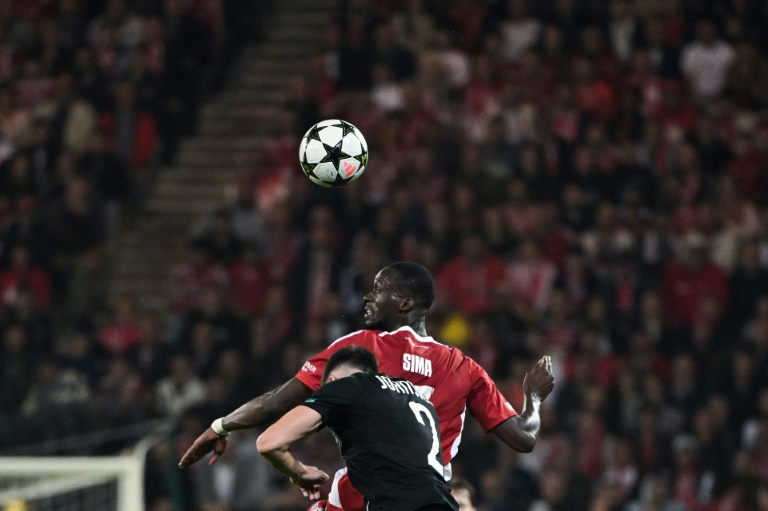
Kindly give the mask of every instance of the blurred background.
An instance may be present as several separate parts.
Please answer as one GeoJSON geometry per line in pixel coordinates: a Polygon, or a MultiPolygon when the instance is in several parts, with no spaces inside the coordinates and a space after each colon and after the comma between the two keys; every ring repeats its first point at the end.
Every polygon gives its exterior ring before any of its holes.
{"type": "MultiPolygon", "coordinates": [[[[259,431],[232,435],[228,453],[212,470],[203,463],[179,472],[176,461],[211,420],[291,377],[308,357],[361,324],[362,299],[382,265],[402,259],[424,263],[436,276],[438,295],[427,330],[437,339],[458,346],[486,368],[513,405],[521,407],[523,374],[542,353],[552,355],[558,385],[543,410],[542,435],[533,454],[513,454],[469,421],[453,472],[473,482],[481,511],[768,511],[768,2],[761,0],[294,0],[287,2],[235,0],[0,0],[0,455],[113,455],[150,433],[156,436],[146,456],[146,500],[149,511],[303,510],[308,503],[262,462],[252,445],[259,431]],[[356,125],[368,139],[371,160],[364,176],[346,189],[325,190],[310,183],[296,162],[300,137],[314,122],[340,117],[356,125]]],[[[329,435],[304,444],[298,456],[329,471],[341,465],[329,435]]],[[[15,501],[5,509],[97,509],[15,501]]]]}

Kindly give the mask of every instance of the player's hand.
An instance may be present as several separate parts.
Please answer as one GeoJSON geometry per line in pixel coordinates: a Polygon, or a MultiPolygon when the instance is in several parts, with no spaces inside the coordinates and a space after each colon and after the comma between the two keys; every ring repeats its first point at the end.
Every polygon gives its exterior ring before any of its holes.
{"type": "Polygon", "coordinates": [[[212,451],[214,452],[208,463],[209,467],[213,465],[225,451],[227,446],[227,441],[226,437],[222,437],[216,434],[210,427],[200,435],[184,455],[178,464],[179,468],[184,468],[195,463],[212,451]]]}
{"type": "Polygon", "coordinates": [[[314,500],[320,498],[320,487],[330,479],[329,475],[316,467],[304,465],[304,471],[299,477],[291,478],[291,482],[300,488],[304,496],[314,500]]]}
{"type": "Polygon", "coordinates": [[[543,401],[552,391],[554,387],[554,377],[551,360],[551,356],[545,356],[540,359],[528,373],[526,373],[523,383],[523,388],[526,395],[539,398],[543,401]]]}

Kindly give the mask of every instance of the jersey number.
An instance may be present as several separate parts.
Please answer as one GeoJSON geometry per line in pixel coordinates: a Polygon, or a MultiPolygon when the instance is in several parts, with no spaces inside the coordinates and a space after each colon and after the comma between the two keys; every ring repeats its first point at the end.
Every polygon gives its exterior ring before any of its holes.
{"type": "Polygon", "coordinates": [[[436,470],[441,477],[443,476],[444,468],[438,457],[440,446],[439,441],[439,437],[435,422],[428,408],[417,402],[409,402],[409,405],[416,418],[421,425],[427,426],[422,416],[426,416],[429,427],[431,431],[432,441],[431,451],[428,454],[428,462],[430,466],[436,470]]]}

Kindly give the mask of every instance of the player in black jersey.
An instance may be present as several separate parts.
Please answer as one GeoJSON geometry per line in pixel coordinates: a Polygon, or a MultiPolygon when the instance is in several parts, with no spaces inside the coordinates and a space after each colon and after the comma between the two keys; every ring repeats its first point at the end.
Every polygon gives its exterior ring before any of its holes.
{"type": "Polygon", "coordinates": [[[303,465],[288,451],[291,444],[314,433],[326,425],[333,432],[347,465],[350,482],[363,494],[369,511],[458,511],[458,506],[444,480],[438,418],[433,405],[421,396],[413,385],[406,380],[378,374],[378,362],[371,352],[358,345],[341,349],[328,359],[323,375],[323,386],[301,405],[291,410],[262,434],[257,441],[257,449],[273,466],[285,474],[310,498],[320,498],[319,488],[330,477],[318,468],[303,465]]]}

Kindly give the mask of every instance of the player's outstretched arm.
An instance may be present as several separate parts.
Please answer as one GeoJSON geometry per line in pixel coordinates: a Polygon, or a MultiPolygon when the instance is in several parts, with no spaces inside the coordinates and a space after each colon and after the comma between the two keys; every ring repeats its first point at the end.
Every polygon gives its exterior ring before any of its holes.
{"type": "MultiPolygon", "coordinates": [[[[311,394],[311,390],[294,377],[284,384],[244,404],[221,420],[220,426],[227,432],[239,429],[245,429],[265,425],[279,418],[285,413],[305,400],[311,394]]],[[[218,433],[210,427],[198,437],[179,462],[179,467],[184,468],[198,461],[213,450],[214,454],[209,461],[209,465],[213,465],[226,448],[226,436],[218,433]]]]}
{"type": "Polygon", "coordinates": [[[522,412],[518,415],[508,419],[492,430],[493,433],[509,446],[520,452],[532,452],[538,437],[541,423],[540,416],[540,404],[550,394],[554,387],[554,378],[550,356],[545,356],[540,359],[532,369],[526,375],[523,383],[525,398],[522,412]]]}
{"type": "Polygon", "coordinates": [[[305,406],[298,406],[290,411],[260,435],[256,442],[257,450],[275,468],[289,477],[292,483],[300,487],[303,494],[311,499],[316,499],[320,497],[320,486],[329,480],[329,476],[323,471],[311,466],[306,466],[293,456],[289,449],[292,444],[311,435],[319,429],[322,424],[322,416],[316,411],[305,406]]]}

